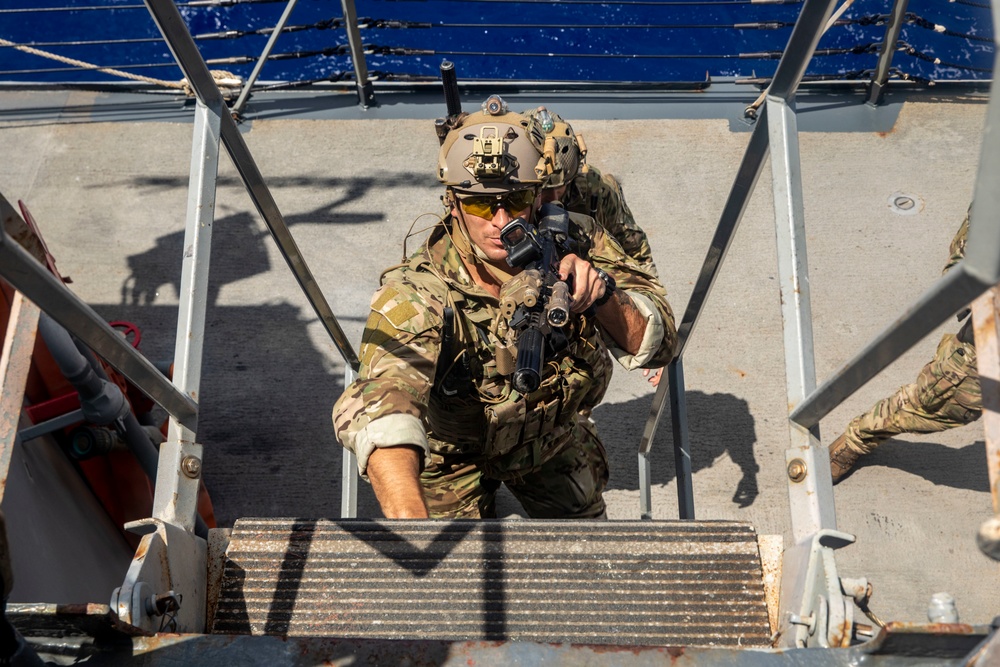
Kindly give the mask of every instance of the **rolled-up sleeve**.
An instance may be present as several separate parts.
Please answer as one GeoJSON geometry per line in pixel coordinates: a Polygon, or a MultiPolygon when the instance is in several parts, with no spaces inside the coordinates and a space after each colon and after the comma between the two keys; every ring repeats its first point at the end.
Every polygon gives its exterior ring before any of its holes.
{"type": "Polygon", "coordinates": [[[636,354],[630,354],[616,345],[609,343],[609,349],[622,366],[627,370],[633,370],[641,368],[652,362],[663,345],[664,339],[665,327],[663,319],[650,298],[638,292],[628,292],[628,294],[645,319],[646,325],[642,342],[636,354]]]}
{"type": "Polygon", "coordinates": [[[419,447],[424,451],[425,464],[430,461],[426,425],[426,412],[440,346],[440,306],[432,299],[405,285],[387,283],[375,295],[360,347],[361,367],[358,379],[345,389],[333,407],[333,421],[338,439],[344,447],[354,452],[358,460],[359,473],[365,478],[368,460],[374,449],[404,445],[419,447]]]}

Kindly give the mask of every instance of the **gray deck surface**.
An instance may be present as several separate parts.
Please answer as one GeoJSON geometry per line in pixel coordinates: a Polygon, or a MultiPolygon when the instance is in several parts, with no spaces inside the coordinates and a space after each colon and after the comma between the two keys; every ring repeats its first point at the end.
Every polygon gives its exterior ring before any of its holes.
{"type": "MultiPolygon", "coordinates": [[[[199,440],[205,444],[205,476],[222,526],[240,517],[336,517],[339,513],[341,451],[332,434],[330,408],[342,389],[343,364],[254,210],[227,156],[222,158],[214,240],[199,440]]],[[[109,319],[131,320],[143,330],[141,349],[154,361],[172,356],[192,125],[173,108],[144,122],[105,122],[106,115],[90,113],[94,93],[34,93],[0,92],[0,193],[28,203],[63,274],[73,277],[72,290],[109,319]],[[43,111],[66,104],[62,118],[43,111]]],[[[936,280],[972,193],[986,106],[978,98],[903,103],[894,109],[886,131],[806,131],[800,137],[818,376],[822,381],[936,280]],[[887,205],[891,195],[902,192],[919,201],[916,215],[898,215],[887,205]]],[[[438,143],[427,118],[442,112],[443,106],[406,118],[405,110],[384,107],[365,118],[320,119],[306,114],[254,121],[244,135],[315,276],[350,338],[356,345],[382,268],[399,261],[405,231],[421,214],[440,212],[439,187],[433,176],[438,143]]],[[[783,459],[788,435],[770,178],[766,168],[685,357],[697,517],[752,522],[759,534],[789,534],[783,459]]],[[[837,554],[842,576],[868,576],[876,586],[871,608],[885,620],[922,621],[932,592],[954,593],[963,622],[984,623],[999,613],[1000,567],[977,551],[973,535],[990,508],[981,427],[971,426],[940,434],[908,437],[887,443],[836,491],[839,528],[859,538],[837,554]]],[[[592,164],[621,178],[630,206],[647,233],[675,311],[683,312],[748,139],[736,117],[754,91],[710,117],[662,112],[662,119],[607,120],[615,106],[581,107],[576,116],[555,106],[586,136],[592,164]]],[[[641,374],[618,370],[595,418],[612,460],[608,515],[615,519],[639,518],[637,448],[653,391],[641,374]]],[[[958,328],[949,320],[822,422],[823,441],[832,441],[850,418],[912,378],[932,355],[941,333],[958,328]]],[[[676,518],[676,488],[669,427],[665,418],[653,451],[655,517],[676,518]]],[[[360,516],[380,516],[369,487],[362,483],[360,516]]],[[[502,513],[518,515],[517,503],[505,495],[502,513]]],[[[838,111],[828,110],[829,127],[837,127],[838,111]]]]}

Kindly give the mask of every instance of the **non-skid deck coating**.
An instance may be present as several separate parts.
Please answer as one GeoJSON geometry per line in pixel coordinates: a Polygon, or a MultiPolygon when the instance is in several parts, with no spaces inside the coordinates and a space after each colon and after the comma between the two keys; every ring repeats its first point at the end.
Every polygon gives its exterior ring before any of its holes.
{"type": "Polygon", "coordinates": [[[431,522],[348,520],[241,519],[236,522],[226,556],[224,581],[213,628],[213,633],[455,640],[515,640],[554,643],[708,646],[768,646],[769,633],[756,534],[750,525],[736,522],[480,521],[431,522]]]}

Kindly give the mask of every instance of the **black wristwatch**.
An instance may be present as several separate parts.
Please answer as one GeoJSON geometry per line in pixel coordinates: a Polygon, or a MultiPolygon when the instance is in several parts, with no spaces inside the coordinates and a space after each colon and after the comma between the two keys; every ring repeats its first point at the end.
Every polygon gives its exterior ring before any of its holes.
{"type": "Polygon", "coordinates": [[[611,298],[617,287],[615,279],[602,269],[595,267],[599,277],[605,283],[605,292],[601,297],[594,301],[592,305],[596,308],[602,306],[611,298]]]}

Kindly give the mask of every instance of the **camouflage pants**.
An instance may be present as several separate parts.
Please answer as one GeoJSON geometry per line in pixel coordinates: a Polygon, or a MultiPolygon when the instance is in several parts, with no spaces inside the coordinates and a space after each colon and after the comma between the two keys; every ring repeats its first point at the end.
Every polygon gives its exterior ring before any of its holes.
{"type": "MultiPolygon", "coordinates": [[[[581,422],[567,442],[556,455],[538,468],[503,481],[531,518],[558,519],[589,519],[603,517],[606,508],[602,493],[608,481],[608,462],[604,448],[591,425],[581,422]]],[[[472,458],[460,456],[434,457],[434,463],[421,474],[421,482],[431,518],[496,518],[496,494],[502,482],[490,477],[486,466],[472,458]]]]}
{"type": "Polygon", "coordinates": [[[982,403],[979,378],[976,365],[976,351],[967,334],[968,324],[959,335],[949,334],[942,338],[934,359],[921,370],[916,382],[903,386],[892,395],[878,402],[866,413],[857,417],[849,424],[845,433],[847,445],[852,449],[863,454],[870,453],[880,442],[902,433],[929,433],[942,431],[973,422],[980,417],[982,403]]]}

